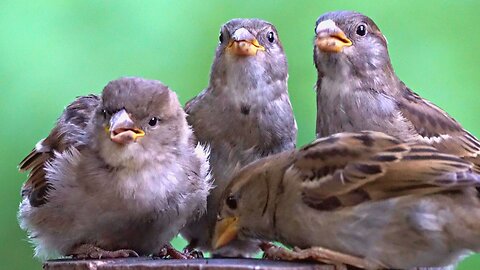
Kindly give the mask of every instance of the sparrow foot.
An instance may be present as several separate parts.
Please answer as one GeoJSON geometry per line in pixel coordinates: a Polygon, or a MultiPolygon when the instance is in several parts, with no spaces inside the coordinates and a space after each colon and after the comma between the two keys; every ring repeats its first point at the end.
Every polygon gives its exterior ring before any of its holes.
{"type": "Polygon", "coordinates": [[[112,251],[105,250],[93,245],[89,244],[83,244],[73,249],[68,256],[72,256],[72,258],[79,259],[104,259],[119,258],[136,257],[140,257],[135,251],[127,249],[123,249],[112,251]]]}
{"type": "Polygon", "coordinates": [[[181,252],[175,249],[171,244],[166,244],[160,251],[157,255],[159,257],[165,259],[192,259],[203,258],[203,254],[202,253],[198,251],[199,254],[196,254],[197,251],[195,250],[190,251],[186,252],[181,252]],[[201,256],[201,257],[198,256],[202,255],[201,256]]]}
{"type": "Polygon", "coordinates": [[[194,248],[194,246],[191,246],[189,243],[183,250],[183,254],[186,254],[198,259],[200,258],[204,258],[203,252],[194,248]]]}
{"type": "Polygon", "coordinates": [[[285,260],[290,261],[299,260],[316,261],[328,264],[333,264],[337,270],[346,270],[348,265],[363,269],[381,269],[385,268],[382,264],[374,262],[361,258],[319,247],[314,247],[306,249],[300,249],[295,247],[292,251],[269,243],[262,243],[260,246],[264,253],[264,258],[275,260],[285,260]]]}

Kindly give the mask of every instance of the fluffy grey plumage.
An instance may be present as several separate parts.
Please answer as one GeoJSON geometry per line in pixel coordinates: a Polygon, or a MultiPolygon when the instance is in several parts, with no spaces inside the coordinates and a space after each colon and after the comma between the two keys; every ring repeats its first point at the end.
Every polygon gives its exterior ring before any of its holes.
{"type": "MultiPolygon", "coordinates": [[[[201,220],[187,227],[181,234],[194,246],[207,251],[211,249],[211,239],[216,218],[218,201],[221,194],[235,170],[259,158],[295,147],[297,129],[287,91],[287,80],[288,74],[286,58],[275,27],[270,23],[256,19],[233,19],[221,27],[220,38],[211,72],[209,86],[186,105],[187,119],[192,126],[199,141],[211,145],[211,164],[215,188],[209,197],[207,215],[201,220]]],[[[238,241],[216,252],[225,256],[247,256],[257,250],[257,243],[238,241]]]]}
{"type": "Polygon", "coordinates": [[[86,257],[110,257],[127,256],[134,253],[146,255],[157,252],[175,236],[188,220],[196,218],[206,210],[206,199],[210,186],[208,178],[208,163],[202,146],[195,148],[190,144],[192,133],[175,93],[159,82],[137,78],[122,78],[109,83],[104,89],[101,97],[93,96],[80,97],[67,107],[48,137],[40,141],[29,155],[20,164],[20,170],[30,170],[29,178],[22,189],[23,200],[18,214],[21,227],[28,232],[30,238],[36,246],[36,256],[44,258],[67,255],[86,257]],[[121,249],[129,249],[119,252],[115,252],[121,249]]]}
{"type": "Polygon", "coordinates": [[[297,151],[290,151],[267,157],[250,164],[238,172],[223,194],[214,242],[218,246],[226,245],[232,238],[249,239],[276,240],[288,245],[310,250],[280,254],[280,258],[293,259],[318,258],[324,261],[346,263],[369,269],[410,269],[414,267],[438,267],[450,264],[469,251],[480,251],[480,202],[477,191],[473,187],[480,187],[480,175],[472,170],[473,164],[456,156],[443,153],[430,146],[414,143],[405,143],[379,132],[341,133],[317,140],[297,151]],[[330,252],[325,252],[318,248],[324,248],[351,255],[346,258],[330,252]]]}
{"type": "Polygon", "coordinates": [[[317,19],[316,26],[316,38],[314,52],[314,60],[318,72],[317,91],[317,136],[321,137],[344,131],[354,132],[364,130],[370,130],[381,131],[404,140],[428,143],[445,152],[461,156],[475,163],[480,169],[480,142],[444,111],[410,90],[396,75],[391,64],[388,52],[386,39],[377,26],[370,18],[359,13],[348,11],[338,11],[324,14],[317,19]]]}

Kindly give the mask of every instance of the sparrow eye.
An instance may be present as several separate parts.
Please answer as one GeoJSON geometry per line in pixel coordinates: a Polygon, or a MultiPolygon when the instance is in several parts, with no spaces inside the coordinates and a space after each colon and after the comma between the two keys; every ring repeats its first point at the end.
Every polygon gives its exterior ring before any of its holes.
{"type": "Polygon", "coordinates": [[[102,109],[101,113],[105,119],[107,118],[108,114],[108,112],[104,109],[102,109]]]}
{"type": "Polygon", "coordinates": [[[222,43],[223,41],[223,33],[221,32],[219,36],[219,42],[222,43]]]}
{"type": "Polygon", "coordinates": [[[231,195],[226,198],[226,203],[227,205],[230,209],[235,210],[237,207],[237,200],[231,195]]]}
{"type": "Polygon", "coordinates": [[[147,123],[151,126],[155,126],[157,124],[158,120],[158,118],[156,117],[152,117],[149,121],[149,123],[147,123]]]}
{"type": "Polygon", "coordinates": [[[367,29],[365,24],[359,24],[361,25],[357,26],[356,33],[357,35],[361,36],[365,36],[367,32],[367,29]]]}
{"type": "Polygon", "coordinates": [[[274,40],[274,34],[273,32],[268,32],[267,37],[267,38],[270,43],[274,42],[275,38],[274,40]]]}

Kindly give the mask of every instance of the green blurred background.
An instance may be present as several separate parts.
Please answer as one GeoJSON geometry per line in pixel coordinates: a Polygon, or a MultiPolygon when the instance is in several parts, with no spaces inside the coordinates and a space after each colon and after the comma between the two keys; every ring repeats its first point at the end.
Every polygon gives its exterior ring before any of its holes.
{"type": "MultiPolygon", "coordinates": [[[[393,64],[398,74],[409,86],[447,111],[473,133],[480,137],[480,127],[476,118],[480,112],[478,104],[480,79],[479,73],[480,41],[478,18],[480,1],[304,1],[246,1],[0,1],[0,79],[1,87],[0,110],[1,119],[0,138],[0,167],[4,188],[0,188],[0,269],[40,269],[40,263],[32,258],[33,250],[17,223],[16,212],[20,199],[19,190],[27,175],[17,173],[17,164],[32,148],[36,142],[47,134],[64,107],[77,96],[99,92],[108,81],[126,75],[142,76],[161,80],[178,93],[184,103],[206,86],[221,24],[234,17],[256,17],[265,19],[276,25],[287,54],[290,69],[289,90],[299,128],[298,146],[314,139],[315,107],[314,83],[316,75],[312,61],[312,47],[314,23],[319,15],[330,10],[351,9],[365,13],[374,19],[388,39],[393,64]]],[[[479,269],[480,257],[473,256],[462,263],[458,269],[479,269]]],[[[177,239],[176,246],[184,243],[177,239]]]]}

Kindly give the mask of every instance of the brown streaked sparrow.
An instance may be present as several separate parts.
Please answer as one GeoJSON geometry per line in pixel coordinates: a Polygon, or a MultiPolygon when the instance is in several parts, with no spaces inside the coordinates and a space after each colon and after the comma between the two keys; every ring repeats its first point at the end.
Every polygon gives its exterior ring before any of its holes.
{"type": "Polygon", "coordinates": [[[292,251],[274,248],[268,255],[283,259],[313,259],[331,263],[344,263],[368,269],[384,268],[405,269],[416,267],[440,267],[454,262],[462,255],[471,250],[480,251],[480,201],[476,187],[480,185],[480,175],[472,170],[473,164],[454,155],[447,154],[428,145],[411,142],[406,143],[380,132],[363,132],[359,133],[340,133],[314,141],[297,151],[293,150],[264,158],[248,165],[236,174],[222,197],[214,238],[214,246],[220,247],[235,239],[257,239],[265,241],[279,241],[287,245],[297,247],[292,251]]]}

